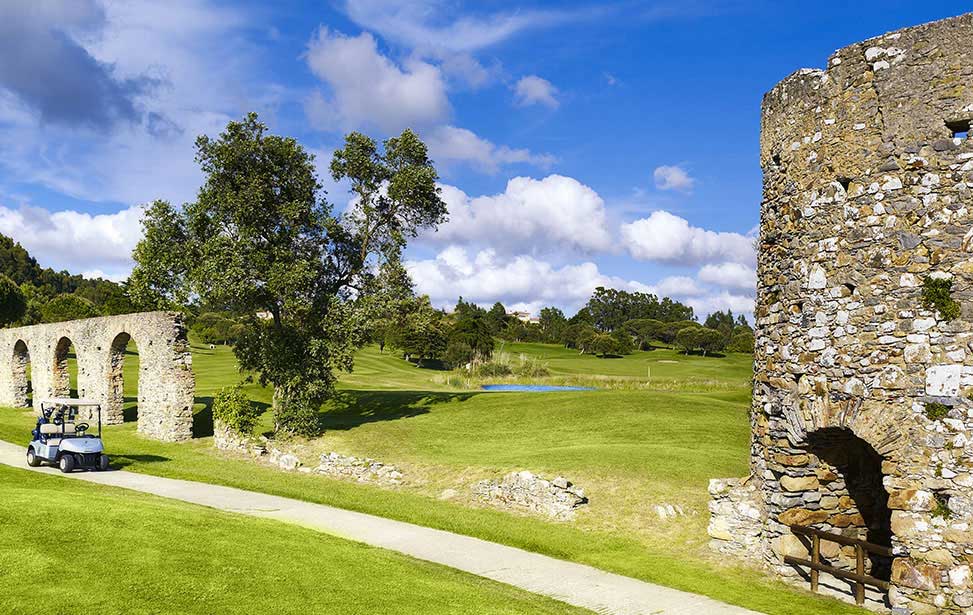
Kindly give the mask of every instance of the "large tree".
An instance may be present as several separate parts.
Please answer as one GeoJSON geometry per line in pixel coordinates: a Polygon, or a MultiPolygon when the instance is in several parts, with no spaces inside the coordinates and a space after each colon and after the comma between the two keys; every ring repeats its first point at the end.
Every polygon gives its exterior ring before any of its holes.
{"type": "Polygon", "coordinates": [[[630,292],[611,288],[597,287],[584,308],[594,326],[601,331],[611,332],[622,327],[628,321],[638,319],[652,319],[668,322],[684,320],[694,320],[693,311],[690,307],[666,297],[660,301],[656,295],[642,292],[630,292]]]}
{"type": "Polygon", "coordinates": [[[193,300],[240,315],[246,330],[233,348],[242,369],[256,373],[263,384],[274,385],[273,403],[278,430],[302,433],[314,432],[318,407],[333,390],[337,369],[351,369],[354,350],[366,340],[367,315],[358,305],[382,264],[398,258],[410,237],[445,220],[446,209],[436,184],[437,175],[422,141],[410,130],[379,145],[365,135],[351,132],[331,162],[332,178],[349,183],[354,197],[344,214],[336,215],[323,197],[312,156],[292,138],[271,135],[253,112],[240,122],[230,122],[218,139],[202,136],[196,140],[196,157],[206,177],[195,201],[179,209],[159,200],[149,207],[143,221],[145,236],[133,252],[137,265],[130,279],[130,293],[141,306],[167,306],[193,300]]]}
{"type": "Polygon", "coordinates": [[[19,320],[24,316],[27,310],[27,301],[24,294],[15,282],[5,275],[0,274],[0,327],[6,326],[19,320]]]}

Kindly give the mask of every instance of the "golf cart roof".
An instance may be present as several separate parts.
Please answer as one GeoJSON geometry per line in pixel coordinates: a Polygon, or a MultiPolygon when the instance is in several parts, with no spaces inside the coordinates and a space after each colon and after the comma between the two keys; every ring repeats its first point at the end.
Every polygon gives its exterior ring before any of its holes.
{"type": "Polygon", "coordinates": [[[96,400],[75,398],[67,398],[55,397],[41,400],[41,405],[63,405],[77,407],[100,406],[102,403],[96,400]]]}

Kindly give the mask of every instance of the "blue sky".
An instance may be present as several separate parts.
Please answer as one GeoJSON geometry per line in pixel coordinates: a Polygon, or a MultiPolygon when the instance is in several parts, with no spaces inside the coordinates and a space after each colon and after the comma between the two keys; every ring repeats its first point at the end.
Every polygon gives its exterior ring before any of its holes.
{"type": "MultiPolygon", "coordinates": [[[[439,305],[453,305],[457,296],[534,311],[546,304],[574,311],[598,284],[654,292],[689,302],[701,315],[716,309],[750,310],[754,284],[752,234],[759,220],[761,178],[758,159],[760,97],[784,76],[802,67],[822,67],[834,49],[884,32],[960,13],[959,2],[787,2],[751,1],[465,2],[446,0],[382,0],[275,2],[62,0],[45,3],[2,3],[0,22],[0,231],[23,243],[45,266],[122,280],[131,269],[130,252],[140,234],[140,205],[161,197],[179,204],[192,199],[201,181],[191,144],[198,133],[215,135],[227,122],[255,109],[275,132],[294,136],[317,155],[322,172],[344,132],[360,129],[380,139],[412,126],[426,140],[439,168],[452,219],[437,232],[424,235],[408,250],[408,265],[418,289],[439,305]]],[[[346,188],[323,177],[331,202],[341,209],[347,201],[346,188]]]]}

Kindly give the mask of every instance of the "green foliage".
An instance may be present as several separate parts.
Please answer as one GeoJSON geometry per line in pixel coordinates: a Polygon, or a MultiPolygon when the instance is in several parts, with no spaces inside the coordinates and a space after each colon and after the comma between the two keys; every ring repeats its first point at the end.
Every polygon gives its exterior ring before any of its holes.
{"type": "Polygon", "coordinates": [[[496,302],[487,313],[484,320],[491,335],[499,335],[507,326],[510,321],[514,320],[513,317],[508,316],[505,308],[502,303],[496,302]]]}
{"type": "Polygon", "coordinates": [[[18,285],[6,275],[0,274],[0,327],[6,326],[19,320],[24,316],[27,310],[27,301],[22,291],[18,285]]]}
{"type": "Polygon", "coordinates": [[[725,348],[726,342],[722,332],[696,324],[682,328],[677,333],[674,340],[676,345],[687,354],[694,351],[700,351],[704,356],[708,353],[719,352],[725,348]]]}
{"type": "Polygon", "coordinates": [[[667,322],[693,319],[693,309],[667,297],[660,301],[656,295],[637,292],[632,293],[598,286],[584,308],[596,329],[602,331],[611,332],[623,327],[624,323],[638,319],[654,319],[667,322]]]}
{"type": "Polygon", "coordinates": [[[42,319],[41,307],[59,294],[76,294],[90,301],[98,308],[98,312],[105,315],[129,313],[135,310],[127,295],[123,286],[109,280],[84,278],[80,275],[72,275],[64,271],[58,272],[48,268],[41,268],[23,247],[8,237],[0,234],[0,275],[5,275],[20,287],[27,303],[25,313],[12,322],[18,326],[40,323],[42,319]]]}
{"type": "Polygon", "coordinates": [[[397,262],[408,239],[444,220],[446,211],[436,183],[437,176],[422,141],[410,130],[384,142],[384,149],[361,133],[349,133],[342,148],[336,150],[330,168],[335,181],[347,181],[356,197],[349,209],[337,217],[322,197],[313,156],[292,138],[270,135],[253,112],[240,122],[230,122],[218,139],[202,136],[196,140],[196,157],[206,178],[196,200],[179,210],[159,200],[148,209],[143,220],[145,234],[133,253],[137,264],[130,279],[131,293],[140,306],[184,305],[190,297],[221,311],[240,315],[246,328],[233,348],[242,369],[255,373],[261,384],[273,384],[278,428],[295,433],[311,432],[311,416],[334,388],[336,370],[351,370],[354,351],[368,340],[371,311],[363,296],[373,288],[374,272],[386,263],[397,262]],[[271,314],[269,322],[256,317],[259,311],[271,314]]]}
{"type": "Polygon", "coordinates": [[[321,432],[321,427],[318,407],[313,400],[302,399],[298,394],[286,398],[276,399],[274,407],[275,433],[286,435],[312,438],[318,436],[321,432]]]}
{"type": "Polygon", "coordinates": [[[948,520],[952,516],[952,512],[949,506],[949,497],[945,494],[937,492],[934,495],[934,506],[930,514],[934,517],[937,517],[948,520]]]}
{"type": "Polygon", "coordinates": [[[585,341],[590,339],[596,332],[593,326],[587,323],[574,323],[567,326],[564,330],[561,341],[566,348],[578,349],[583,351],[583,346],[585,341]]]}
{"type": "Polygon", "coordinates": [[[258,421],[260,413],[256,406],[252,404],[241,386],[237,386],[222,388],[213,401],[212,408],[213,418],[227,425],[235,431],[244,435],[251,435],[258,421]]]}
{"type": "Polygon", "coordinates": [[[202,312],[195,320],[191,328],[192,332],[204,342],[208,344],[226,344],[233,343],[242,336],[246,334],[246,328],[230,315],[220,312],[202,312]]]}
{"type": "Polygon", "coordinates": [[[510,365],[505,362],[496,361],[477,364],[470,371],[470,375],[479,378],[484,378],[501,377],[511,375],[513,371],[510,365]]]}
{"type": "Polygon", "coordinates": [[[943,319],[947,321],[953,320],[959,316],[961,311],[961,307],[959,303],[952,299],[951,295],[952,283],[951,279],[934,278],[930,276],[926,276],[923,281],[923,285],[921,297],[922,305],[927,308],[937,310],[943,319]]]}
{"type": "Polygon", "coordinates": [[[541,341],[549,343],[562,343],[563,335],[564,331],[567,327],[567,320],[564,314],[560,309],[553,307],[545,307],[540,310],[539,317],[539,325],[541,332],[541,341]]]}
{"type": "Polygon", "coordinates": [[[407,316],[402,328],[391,344],[399,349],[410,358],[415,358],[420,364],[425,360],[435,360],[443,358],[447,349],[449,338],[449,324],[446,316],[443,312],[432,307],[428,297],[424,296],[415,302],[412,310],[407,316]]]}
{"type": "Polygon", "coordinates": [[[726,347],[726,350],[730,352],[751,353],[754,351],[755,339],[754,334],[750,331],[741,331],[743,332],[734,333],[726,347]]]}
{"type": "Polygon", "coordinates": [[[490,322],[489,315],[485,317],[471,316],[461,318],[455,322],[449,334],[449,341],[464,345],[472,351],[472,358],[483,360],[488,360],[492,354],[495,345],[493,329],[494,323],[490,322]]]}
{"type": "Polygon", "coordinates": [[[63,294],[56,297],[44,305],[41,309],[42,318],[44,322],[49,323],[96,317],[102,315],[91,301],[75,294],[63,294]]]}
{"type": "Polygon", "coordinates": [[[514,374],[519,377],[530,378],[541,378],[550,376],[550,371],[546,363],[535,357],[530,357],[521,355],[519,364],[514,367],[514,374]]]}
{"type": "Polygon", "coordinates": [[[944,404],[937,402],[926,402],[924,409],[924,413],[927,418],[934,421],[942,420],[942,419],[947,418],[950,408],[944,404]]]}
{"type": "Polygon", "coordinates": [[[645,350],[650,349],[652,340],[661,340],[664,335],[666,327],[666,323],[655,319],[635,319],[624,323],[623,330],[633,338],[638,349],[645,350]]]}

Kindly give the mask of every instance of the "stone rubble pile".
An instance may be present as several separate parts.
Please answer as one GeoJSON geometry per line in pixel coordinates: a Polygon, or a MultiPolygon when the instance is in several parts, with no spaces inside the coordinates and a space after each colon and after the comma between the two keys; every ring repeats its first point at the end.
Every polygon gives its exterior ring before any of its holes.
{"type": "Polygon", "coordinates": [[[712,499],[709,503],[710,521],[707,531],[712,540],[709,545],[715,550],[738,557],[759,562],[763,559],[762,553],[763,549],[762,536],[763,531],[762,496],[754,483],[745,483],[740,479],[711,479],[709,483],[709,493],[712,499]]]}
{"type": "Polygon", "coordinates": [[[510,472],[499,480],[482,480],[474,486],[474,495],[481,501],[497,507],[540,515],[560,521],[573,519],[578,508],[589,503],[584,491],[563,477],[559,477],[549,480],[539,477],[528,471],[510,472]]]}
{"type": "Polygon", "coordinates": [[[320,465],[313,471],[317,473],[340,478],[353,479],[359,482],[371,482],[380,484],[397,485],[402,484],[402,474],[396,466],[388,465],[370,458],[359,458],[352,456],[344,456],[335,452],[331,452],[320,455],[320,465]]]}

